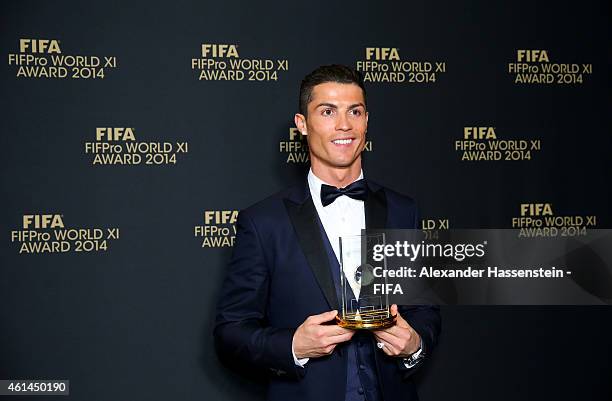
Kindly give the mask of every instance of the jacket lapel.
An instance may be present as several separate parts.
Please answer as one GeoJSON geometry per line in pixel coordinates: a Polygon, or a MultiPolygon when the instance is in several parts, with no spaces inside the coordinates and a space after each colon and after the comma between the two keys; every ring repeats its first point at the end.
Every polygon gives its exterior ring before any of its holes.
{"type": "Polygon", "coordinates": [[[385,229],[387,225],[387,203],[385,193],[382,187],[367,180],[369,190],[368,192],[368,196],[365,202],[365,210],[366,230],[378,230],[385,229]]]}
{"type": "MultiPolygon", "coordinates": [[[[290,192],[284,201],[288,214],[297,235],[299,243],[318,283],[331,309],[339,310],[339,304],[329,262],[318,221],[319,217],[311,197],[307,182],[303,185],[297,186],[290,192]]],[[[364,206],[365,212],[366,226],[368,230],[385,229],[387,220],[387,205],[386,198],[383,188],[368,181],[368,196],[364,206]]]]}
{"type": "Polygon", "coordinates": [[[285,205],[290,219],[297,235],[299,243],[302,249],[318,283],[331,309],[339,310],[339,304],[333,280],[328,258],[322,238],[320,229],[318,223],[318,216],[307,185],[297,188],[285,201],[285,205]]]}

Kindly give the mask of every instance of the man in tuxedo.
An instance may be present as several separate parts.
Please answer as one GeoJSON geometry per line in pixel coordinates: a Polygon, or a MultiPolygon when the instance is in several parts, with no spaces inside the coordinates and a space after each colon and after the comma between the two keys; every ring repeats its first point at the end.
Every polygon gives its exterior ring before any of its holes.
{"type": "Polygon", "coordinates": [[[361,229],[387,229],[418,228],[416,205],[413,200],[363,178],[361,154],[365,147],[368,118],[365,88],[360,74],[348,67],[333,65],[320,67],[305,77],[300,88],[300,112],[295,115],[295,124],[308,141],[311,165],[307,180],[239,212],[235,245],[218,304],[214,335],[218,353],[249,370],[263,370],[271,374],[267,400],[289,401],[302,400],[390,401],[419,399],[410,376],[432,352],[440,331],[439,308],[430,306],[392,306],[391,313],[397,316],[394,326],[373,332],[343,328],[333,323],[339,308],[339,236],[362,234],[361,229]]]}

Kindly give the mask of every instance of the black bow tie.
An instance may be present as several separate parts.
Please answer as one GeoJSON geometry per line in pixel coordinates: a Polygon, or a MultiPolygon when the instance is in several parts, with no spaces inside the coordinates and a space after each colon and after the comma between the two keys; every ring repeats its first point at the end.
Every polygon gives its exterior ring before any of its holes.
{"type": "Polygon", "coordinates": [[[321,200],[323,207],[327,206],[335,201],[339,196],[345,195],[353,199],[365,201],[367,197],[368,190],[367,185],[364,179],[359,179],[361,180],[356,181],[344,188],[337,188],[329,185],[323,184],[321,186],[321,200]]]}

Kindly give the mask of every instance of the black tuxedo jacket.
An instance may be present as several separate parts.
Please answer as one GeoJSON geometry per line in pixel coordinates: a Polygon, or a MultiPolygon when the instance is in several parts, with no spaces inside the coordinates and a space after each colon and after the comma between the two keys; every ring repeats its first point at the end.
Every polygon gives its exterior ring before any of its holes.
{"type": "MultiPolygon", "coordinates": [[[[347,365],[347,355],[341,343],[330,356],[310,359],[305,368],[295,366],[291,350],[293,334],[306,317],[340,308],[318,220],[318,216],[306,182],[268,198],[240,212],[237,222],[237,236],[218,304],[214,334],[217,351],[223,359],[229,359],[251,369],[263,370],[271,374],[268,399],[277,401],[322,400],[344,401],[347,365]]],[[[417,212],[414,200],[368,181],[369,194],[365,204],[366,228],[371,229],[418,228],[417,212]]],[[[410,376],[417,368],[407,370],[398,358],[392,358],[377,349],[376,356],[376,367],[384,401],[417,400],[416,390],[410,376]]],[[[434,349],[440,330],[439,308],[430,306],[401,306],[400,313],[421,336],[428,354],[434,349]]]]}

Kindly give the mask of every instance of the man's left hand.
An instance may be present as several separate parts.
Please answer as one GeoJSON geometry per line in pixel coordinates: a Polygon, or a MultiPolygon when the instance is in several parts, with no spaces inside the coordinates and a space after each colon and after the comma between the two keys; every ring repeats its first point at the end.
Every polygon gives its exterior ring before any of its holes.
{"type": "Polygon", "coordinates": [[[387,355],[397,357],[408,357],[419,349],[421,340],[419,335],[399,313],[397,305],[393,304],[391,307],[391,314],[397,316],[395,324],[388,328],[374,331],[378,343],[384,343],[382,349],[387,355]]]}

